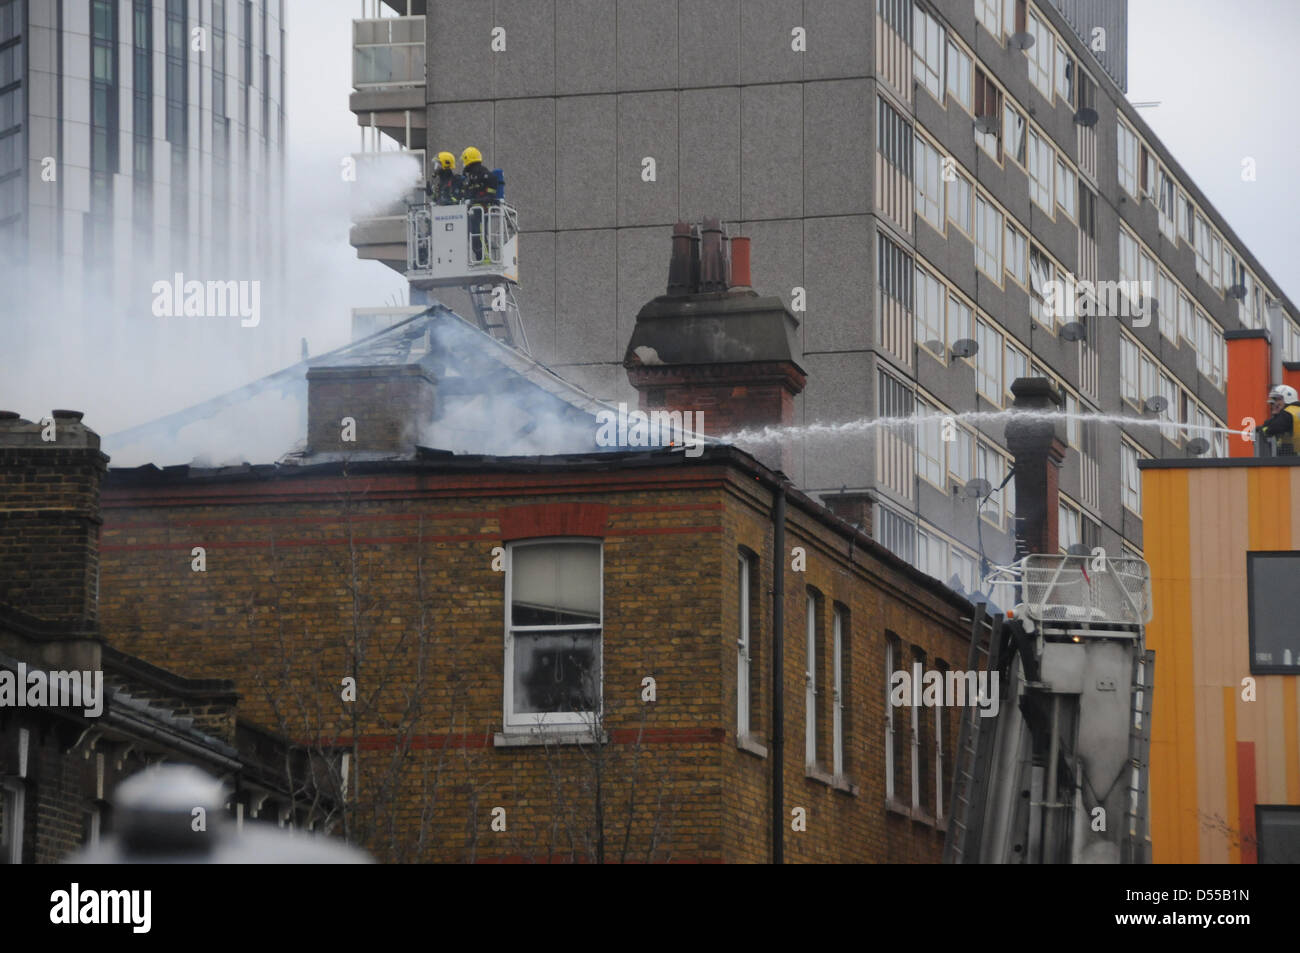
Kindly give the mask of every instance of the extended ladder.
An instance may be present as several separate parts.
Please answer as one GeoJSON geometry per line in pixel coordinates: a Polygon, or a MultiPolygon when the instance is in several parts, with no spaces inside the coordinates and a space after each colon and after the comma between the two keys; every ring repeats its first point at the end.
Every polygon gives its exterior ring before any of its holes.
{"type": "Polygon", "coordinates": [[[1150,863],[1150,851],[1148,805],[1149,765],[1154,667],[1154,651],[1146,651],[1135,661],[1132,685],[1132,719],[1130,723],[1129,754],[1128,762],[1130,773],[1128,807],[1126,821],[1126,836],[1121,846],[1121,855],[1123,863],[1150,863]]]}
{"type": "Polygon", "coordinates": [[[478,327],[496,339],[527,354],[529,350],[526,334],[512,287],[507,281],[473,284],[466,287],[474,310],[478,327]]]}
{"type": "MultiPolygon", "coordinates": [[[[955,770],[943,856],[943,863],[978,862],[978,846],[988,785],[988,766],[991,758],[993,734],[981,730],[981,707],[972,700],[962,711],[956,758],[955,770]]],[[[986,618],[985,603],[976,603],[972,626],[967,671],[978,672],[996,671],[1002,635],[1002,615],[986,618]]]]}

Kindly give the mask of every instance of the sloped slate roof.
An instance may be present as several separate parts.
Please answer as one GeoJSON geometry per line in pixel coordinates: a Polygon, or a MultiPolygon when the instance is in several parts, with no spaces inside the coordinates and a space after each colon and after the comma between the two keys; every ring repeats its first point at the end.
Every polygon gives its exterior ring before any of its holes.
{"type": "Polygon", "coordinates": [[[307,372],[311,367],[420,365],[430,372],[437,385],[437,419],[420,441],[428,446],[457,452],[513,454],[595,451],[595,414],[606,405],[529,357],[491,337],[439,303],[425,311],[377,334],[299,363],[207,401],[104,438],[104,447],[115,467],[191,464],[214,467],[302,460],[307,428],[307,372]]]}

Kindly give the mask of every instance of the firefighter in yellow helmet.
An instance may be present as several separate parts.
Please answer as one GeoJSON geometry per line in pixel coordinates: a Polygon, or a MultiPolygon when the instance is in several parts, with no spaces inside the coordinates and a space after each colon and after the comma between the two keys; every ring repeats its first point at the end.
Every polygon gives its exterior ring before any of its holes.
{"type": "Polygon", "coordinates": [[[485,248],[482,240],[486,206],[495,203],[499,200],[496,175],[483,164],[480,150],[471,146],[462,151],[462,195],[470,203],[469,216],[469,228],[471,236],[474,264],[491,262],[491,248],[485,248]]]}
{"type": "Polygon", "coordinates": [[[433,180],[427,185],[427,190],[436,205],[454,205],[460,203],[462,196],[462,177],[455,170],[455,157],[451,152],[443,151],[436,156],[438,165],[433,180]]]}
{"type": "Polygon", "coordinates": [[[1269,393],[1269,402],[1270,418],[1258,428],[1258,432],[1266,436],[1273,437],[1277,440],[1277,456],[1296,455],[1300,440],[1300,397],[1295,388],[1287,385],[1276,385],[1269,393]]]}

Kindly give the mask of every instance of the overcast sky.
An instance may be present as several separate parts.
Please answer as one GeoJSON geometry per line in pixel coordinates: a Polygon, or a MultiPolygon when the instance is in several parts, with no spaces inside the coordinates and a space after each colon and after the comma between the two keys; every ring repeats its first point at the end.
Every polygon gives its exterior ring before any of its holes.
{"type": "MultiPolygon", "coordinates": [[[[1129,7],[1129,89],[1131,101],[1160,101],[1160,106],[1143,109],[1141,114],[1289,297],[1300,302],[1300,285],[1293,252],[1300,247],[1300,193],[1295,180],[1300,143],[1299,113],[1286,66],[1300,54],[1300,2],[1293,0],[1131,0],[1129,7]],[[1255,158],[1257,181],[1241,181],[1242,158],[1255,158]]],[[[361,0],[288,0],[288,112],[292,204],[339,208],[328,196],[340,193],[340,159],[361,147],[356,119],[349,111],[351,20],[361,14],[361,0]]],[[[388,303],[404,293],[404,281],[379,263],[358,261],[347,240],[346,215],[323,223],[298,239],[312,243],[312,278],[325,283],[336,306],[318,318],[312,353],[346,342],[350,307],[388,303]]],[[[941,0],[945,4],[971,0],[941,0]]]]}

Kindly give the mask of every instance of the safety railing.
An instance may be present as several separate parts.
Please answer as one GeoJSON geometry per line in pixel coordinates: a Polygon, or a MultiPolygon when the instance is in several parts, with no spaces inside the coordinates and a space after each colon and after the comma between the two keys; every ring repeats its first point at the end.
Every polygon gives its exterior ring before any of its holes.
{"type": "Polygon", "coordinates": [[[994,588],[992,598],[1000,605],[1022,604],[1027,615],[1037,622],[1143,625],[1150,621],[1152,614],[1150,571],[1144,560],[1132,557],[1047,555],[1036,554],[994,571],[986,581],[994,588]]]}

